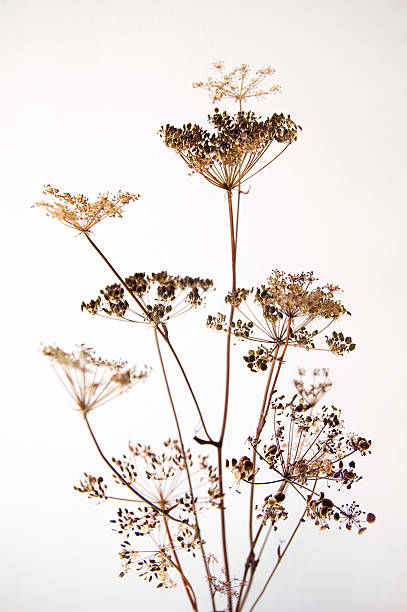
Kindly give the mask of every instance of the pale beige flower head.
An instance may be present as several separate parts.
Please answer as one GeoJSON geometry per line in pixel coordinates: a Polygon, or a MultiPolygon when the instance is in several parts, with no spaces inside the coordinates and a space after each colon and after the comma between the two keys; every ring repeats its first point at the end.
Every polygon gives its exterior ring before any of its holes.
{"type": "Polygon", "coordinates": [[[125,361],[108,361],[96,356],[91,348],[81,345],[74,352],[68,353],[58,347],[50,346],[41,347],[43,354],[51,359],[61,381],[81,413],[85,416],[90,411],[128,390],[132,387],[135,382],[142,380],[148,375],[149,371],[145,366],[142,370],[132,367],[131,369],[125,361]]]}
{"type": "Polygon", "coordinates": [[[260,87],[265,79],[275,74],[276,70],[269,66],[259,69],[251,74],[251,68],[246,64],[237,67],[227,73],[224,68],[224,62],[220,61],[211,64],[217,72],[218,78],[216,79],[210,77],[205,83],[201,81],[193,83],[193,88],[201,88],[207,90],[210,94],[213,104],[225,98],[230,98],[238,102],[241,109],[242,101],[251,98],[261,98],[281,91],[280,85],[275,84],[270,87],[264,88],[260,87]]]}
{"type": "Polygon", "coordinates": [[[62,193],[56,188],[48,185],[43,189],[43,194],[50,197],[50,201],[41,201],[34,204],[35,207],[43,207],[47,215],[57,219],[65,225],[74,229],[80,232],[87,233],[99,222],[108,217],[122,217],[123,207],[130,202],[135,201],[141,196],[127,192],[118,191],[114,196],[108,193],[99,195],[98,199],[94,202],[90,202],[88,198],[82,194],[71,195],[70,193],[62,193]]]}

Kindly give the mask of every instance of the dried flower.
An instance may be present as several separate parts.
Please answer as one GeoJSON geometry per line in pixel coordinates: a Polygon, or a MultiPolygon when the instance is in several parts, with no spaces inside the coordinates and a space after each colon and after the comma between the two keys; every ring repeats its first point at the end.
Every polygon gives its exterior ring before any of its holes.
{"type": "Polygon", "coordinates": [[[84,233],[88,233],[97,223],[108,217],[122,217],[123,207],[130,202],[136,201],[141,196],[126,192],[118,191],[116,195],[104,194],[100,194],[98,199],[94,202],[90,202],[88,198],[82,194],[72,195],[69,193],[60,193],[59,189],[47,185],[43,190],[43,194],[50,196],[51,202],[43,201],[37,202],[33,207],[42,207],[45,209],[47,216],[57,219],[67,226],[84,233]]]}
{"type": "Polygon", "coordinates": [[[67,353],[58,347],[46,346],[42,348],[43,354],[49,358],[61,373],[59,377],[64,386],[84,417],[90,411],[130,389],[135,382],[145,379],[149,372],[146,367],[142,370],[128,367],[127,361],[109,361],[96,357],[92,349],[81,344],[73,353],[67,353]]]}

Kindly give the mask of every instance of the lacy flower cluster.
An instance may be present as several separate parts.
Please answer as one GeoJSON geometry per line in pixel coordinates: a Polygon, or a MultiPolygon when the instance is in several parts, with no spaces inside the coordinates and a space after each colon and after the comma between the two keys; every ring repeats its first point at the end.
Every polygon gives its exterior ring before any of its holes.
{"type": "Polygon", "coordinates": [[[129,203],[138,200],[140,195],[119,191],[116,195],[104,194],[100,194],[98,199],[91,203],[88,198],[82,194],[72,195],[69,193],[61,193],[59,189],[48,185],[43,189],[43,194],[50,197],[50,201],[43,201],[37,202],[34,206],[41,207],[45,209],[47,215],[60,221],[65,225],[81,232],[87,233],[98,223],[102,220],[108,217],[122,217],[123,207],[129,203]]]}
{"type": "Polygon", "coordinates": [[[193,83],[193,88],[200,88],[209,92],[213,103],[218,102],[224,98],[229,98],[238,102],[241,107],[243,101],[249,98],[262,98],[268,95],[281,91],[280,86],[276,84],[267,88],[260,88],[265,79],[275,74],[276,70],[269,66],[256,70],[253,76],[251,74],[251,69],[249,65],[243,64],[226,73],[224,69],[224,62],[220,61],[212,63],[212,65],[219,75],[218,80],[211,77],[204,83],[203,81],[193,83]]]}

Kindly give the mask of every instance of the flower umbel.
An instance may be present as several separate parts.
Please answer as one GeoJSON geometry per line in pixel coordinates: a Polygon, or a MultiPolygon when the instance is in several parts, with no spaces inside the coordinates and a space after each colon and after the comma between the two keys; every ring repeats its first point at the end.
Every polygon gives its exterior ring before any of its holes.
{"type": "MultiPolygon", "coordinates": [[[[283,143],[287,146],[297,139],[297,131],[301,128],[292,121],[289,115],[275,114],[263,120],[259,118],[252,112],[239,111],[236,115],[230,115],[215,108],[215,114],[207,116],[209,123],[213,125],[216,131],[212,134],[198,125],[184,124],[182,128],[177,128],[168,124],[158,132],[167,147],[174,149],[187,164],[192,173],[197,172],[213,185],[228,190],[232,190],[252,176],[251,172],[256,164],[274,142],[283,143]]],[[[274,158],[262,167],[263,170],[274,158]]]]}
{"type": "MultiPolygon", "coordinates": [[[[217,317],[209,314],[206,326],[232,334],[238,338],[251,340],[272,345],[273,349],[260,344],[256,350],[250,350],[245,360],[252,371],[267,370],[267,364],[273,362],[276,357],[274,350],[283,345],[299,347],[309,350],[316,348],[314,341],[316,337],[323,333],[330,325],[342,316],[351,314],[335,296],[339,291],[339,287],[332,284],[316,286],[317,279],[312,272],[296,274],[288,274],[274,269],[268,280],[268,284],[255,289],[237,289],[226,296],[225,301],[239,311],[244,316],[227,326],[225,314],[218,313],[217,317]],[[252,309],[249,298],[254,293],[253,306],[262,308],[260,316],[252,309]],[[310,325],[319,319],[320,325],[319,329],[309,329],[310,325]]],[[[356,349],[351,337],[345,337],[343,333],[334,331],[331,337],[325,336],[329,350],[335,354],[342,355],[356,349]]]]}
{"type": "Polygon", "coordinates": [[[108,217],[122,217],[123,207],[130,202],[136,201],[140,196],[126,192],[118,191],[116,195],[104,194],[100,194],[98,199],[94,202],[90,202],[88,198],[82,194],[72,195],[69,193],[62,193],[56,188],[48,185],[43,189],[43,194],[50,196],[51,202],[43,201],[37,202],[34,206],[43,207],[46,211],[47,216],[55,218],[62,222],[63,224],[76,230],[85,233],[89,232],[97,223],[108,217]]]}
{"type": "Polygon", "coordinates": [[[75,352],[67,353],[58,347],[46,346],[42,348],[43,354],[51,359],[54,365],[58,368],[57,373],[61,381],[81,413],[85,416],[92,410],[130,389],[135,382],[145,379],[149,372],[146,366],[142,371],[135,368],[130,368],[125,361],[109,361],[96,357],[92,349],[81,344],[75,352]]]}
{"type": "Polygon", "coordinates": [[[117,283],[104,287],[97,298],[88,303],[82,302],[81,309],[86,310],[92,314],[107,315],[133,322],[162,323],[202,304],[204,300],[204,293],[213,288],[213,282],[208,279],[174,276],[170,275],[165,271],[148,275],[144,273],[136,273],[126,278],[125,283],[140,300],[149,316],[131,308],[125,297],[124,288],[117,283]]]}

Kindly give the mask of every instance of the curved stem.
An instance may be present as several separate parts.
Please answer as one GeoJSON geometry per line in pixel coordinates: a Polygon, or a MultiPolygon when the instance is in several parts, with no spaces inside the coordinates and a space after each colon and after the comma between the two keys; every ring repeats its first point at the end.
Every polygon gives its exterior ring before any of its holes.
{"type": "Polygon", "coordinates": [[[198,517],[196,509],[195,500],[190,472],[188,464],[188,460],[184,445],[182,434],[177,414],[171,392],[163,360],[158,338],[157,329],[158,328],[154,327],[154,334],[156,346],[162,371],[168,396],[173,414],[177,430],[183,458],[184,459],[188,483],[191,500],[191,504],[194,516],[197,535],[206,573],[213,608],[215,609],[214,604],[214,598],[208,563],[203,544],[200,531],[198,517]]]}
{"type": "Polygon", "coordinates": [[[216,443],[210,435],[207,428],[199,405],[191,385],[187,375],[177,354],[168,337],[164,337],[165,340],[179,368],[186,383],[198,413],[202,426],[210,444],[216,446],[216,443]]]}

